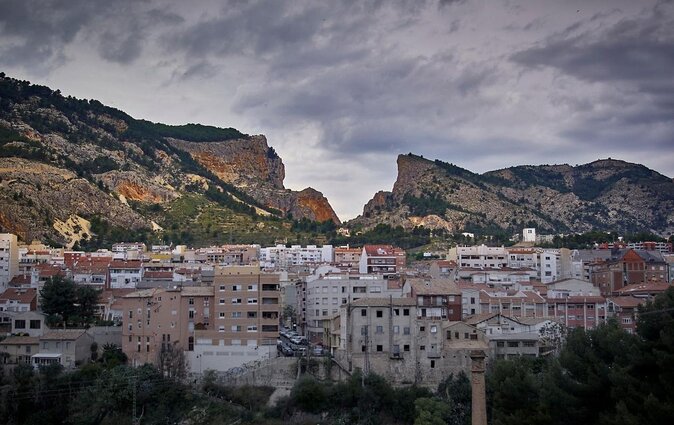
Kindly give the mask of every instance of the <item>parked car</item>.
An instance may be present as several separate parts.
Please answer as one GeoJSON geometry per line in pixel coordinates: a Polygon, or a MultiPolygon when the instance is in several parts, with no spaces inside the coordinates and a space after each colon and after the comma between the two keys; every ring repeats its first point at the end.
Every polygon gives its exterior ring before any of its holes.
{"type": "Polygon", "coordinates": [[[287,356],[292,356],[294,355],[294,351],[288,344],[284,343],[278,346],[278,350],[282,355],[287,356]]]}
{"type": "Polygon", "coordinates": [[[300,345],[308,345],[308,343],[306,337],[302,336],[295,336],[290,339],[293,344],[300,345]]]}

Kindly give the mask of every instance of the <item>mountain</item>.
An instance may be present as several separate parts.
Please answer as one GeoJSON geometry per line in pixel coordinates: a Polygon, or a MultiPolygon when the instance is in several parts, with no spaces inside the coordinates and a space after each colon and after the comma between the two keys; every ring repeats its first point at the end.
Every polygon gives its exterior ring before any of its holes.
{"type": "Polygon", "coordinates": [[[95,100],[76,99],[49,88],[10,78],[0,72],[0,232],[14,232],[24,240],[40,239],[64,244],[104,242],[103,238],[146,238],[154,236],[173,242],[204,244],[228,241],[272,243],[276,240],[297,239],[291,218],[339,224],[339,220],[326,198],[314,189],[308,188],[298,192],[283,188],[285,169],[281,159],[263,136],[246,135],[233,128],[220,128],[195,124],[172,126],[135,119],[123,112],[106,106],[95,100]]]}
{"type": "Polygon", "coordinates": [[[438,160],[432,161],[410,153],[397,157],[398,175],[392,191],[380,191],[365,205],[363,214],[348,223],[350,227],[371,228],[380,223],[409,228],[420,226],[452,232],[463,231],[481,233],[499,231],[519,233],[523,227],[536,227],[542,232],[583,232],[593,230],[611,230],[627,232],[648,231],[668,236],[674,229],[674,184],[673,180],[641,165],[613,159],[600,160],[577,166],[563,165],[519,166],[478,174],[449,163],[438,160]]]}

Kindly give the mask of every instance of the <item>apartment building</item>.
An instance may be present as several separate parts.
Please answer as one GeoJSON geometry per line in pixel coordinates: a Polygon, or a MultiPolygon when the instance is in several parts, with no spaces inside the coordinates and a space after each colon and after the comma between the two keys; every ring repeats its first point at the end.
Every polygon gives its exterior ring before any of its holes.
{"type": "Polygon", "coordinates": [[[535,269],[529,268],[517,268],[505,267],[493,269],[491,268],[479,268],[465,267],[458,270],[457,275],[458,279],[470,282],[476,284],[484,284],[491,287],[511,288],[520,286],[517,284],[525,283],[527,284],[537,277],[538,273],[535,269]]]}
{"type": "Polygon", "coordinates": [[[503,246],[499,247],[489,247],[483,244],[478,246],[458,246],[454,247],[449,250],[447,259],[455,261],[460,268],[500,268],[508,266],[508,254],[506,250],[503,246]]]}
{"type": "Polygon", "coordinates": [[[8,288],[0,294],[0,312],[18,312],[35,311],[37,308],[37,292],[35,288],[8,288]]]}
{"type": "Polygon", "coordinates": [[[556,319],[569,328],[577,328],[592,329],[603,323],[607,320],[607,308],[606,299],[601,296],[565,296],[556,298],[547,297],[547,317],[556,319]]]}
{"type": "Polygon", "coordinates": [[[298,245],[292,245],[290,248],[280,244],[273,247],[265,247],[260,249],[260,265],[264,268],[279,270],[286,270],[292,266],[312,264],[331,263],[334,259],[334,251],[332,245],[325,245],[321,247],[314,245],[308,245],[305,247],[298,245]]]}
{"type": "Polygon", "coordinates": [[[258,261],[260,256],[260,245],[226,245],[215,247],[202,248],[194,250],[187,250],[184,254],[184,259],[188,261],[192,261],[217,265],[247,265],[258,261]]]}
{"type": "Polygon", "coordinates": [[[364,298],[341,307],[340,325],[332,328],[339,329],[341,335],[337,340],[341,345],[335,352],[335,360],[347,370],[361,369],[366,373],[373,371],[391,382],[400,383],[413,383],[434,387],[450,373],[457,373],[462,370],[468,372],[470,363],[469,352],[473,349],[487,349],[487,344],[484,334],[476,328],[460,322],[451,322],[440,319],[420,319],[417,313],[416,299],[410,298],[364,298]]]}
{"type": "Polygon", "coordinates": [[[647,302],[647,298],[637,297],[631,295],[608,298],[606,302],[607,306],[607,314],[617,320],[619,325],[629,333],[634,334],[636,331],[637,315],[639,306],[644,304],[647,302]]]}
{"type": "Polygon", "coordinates": [[[262,272],[259,266],[218,266],[214,268],[213,297],[213,313],[210,327],[202,330],[196,329],[194,351],[189,353],[188,357],[193,372],[200,372],[207,369],[211,369],[223,371],[250,361],[276,356],[276,341],[279,335],[280,303],[280,274],[262,272]]]}
{"type": "Polygon", "coordinates": [[[143,277],[143,268],[140,260],[134,260],[126,261],[116,260],[111,262],[108,269],[109,271],[109,280],[110,288],[114,289],[135,288],[143,277]]]}
{"type": "Polygon", "coordinates": [[[361,257],[359,263],[359,272],[362,274],[375,274],[390,275],[399,273],[404,268],[406,261],[406,255],[404,250],[390,245],[365,245],[361,252],[361,257]]]}
{"type": "Polygon", "coordinates": [[[17,236],[13,234],[5,233],[0,233],[0,292],[7,288],[9,283],[14,276],[18,275],[19,271],[19,256],[17,236]]]}
{"type": "Polygon", "coordinates": [[[158,365],[162,356],[171,351],[194,351],[195,331],[211,329],[212,323],[213,287],[185,287],[184,288],[168,289],[158,288],[135,291],[123,296],[118,305],[123,310],[122,349],[132,365],[141,365],[147,363],[158,365]]]}
{"type": "Polygon", "coordinates": [[[477,314],[496,313],[500,313],[504,315],[520,317],[544,317],[545,313],[546,302],[543,297],[534,291],[520,290],[505,290],[488,288],[482,289],[479,293],[479,298],[480,306],[477,314]]]}
{"type": "Polygon", "coordinates": [[[661,253],[657,251],[648,251],[628,249],[619,251],[613,251],[610,259],[602,262],[597,262],[590,266],[590,280],[595,286],[599,287],[603,296],[609,296],[627,285],[647,283],[669,283],[669,266],[661,253]]]}
{"type": "Polygon", "coordinates": [[[339,313],[340,306],[364,298],[400,298],[403,294],[398,280],[388,279],[381,275],[343,272],[336,268],[330,268],[328,272],[310,276],[306,278],[303,305],[299,308],[301,326],[309,340],[315,342],[323,342],[324,330],[324,321],[339,313]]]}
{"type": "Polygon", "coordinates": [[[361,248],[351,248],[346,246],[344,247],[338,247],[334,249],[334,262],[335,266],[342,268],[356,268],[359,266],[362,250],[361,248]]]}
{"type": "Polygon", "coordinates": [[[416,300],[417,310],[417,318],[421,319],[432,320],[461,321],[462,309],[461,291],[453,281],[449,279],[428,279],[408,279],[405,284],[403,291],[406,296],[409,296],[416,300]]]}

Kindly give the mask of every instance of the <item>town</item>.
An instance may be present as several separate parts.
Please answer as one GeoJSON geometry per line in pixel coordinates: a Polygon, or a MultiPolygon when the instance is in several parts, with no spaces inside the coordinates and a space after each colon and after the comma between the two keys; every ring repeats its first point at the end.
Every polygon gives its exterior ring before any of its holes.
{"type": "MultiPolygon", "coordinates": [[[[122,351],[131,366],[152,364],[171,377],[198,377],[211,370],[226,376],[234,371],[246,372],[288,358],[322,357],[332,364],[328,375],[336,380],[358,371],[380,375],[393,385],[414,384],[434,388],[450,374],[471,373],[471,352],[483,351],[487,365],[497,359],[552,356],[558,353],[569,329],[592,329],[613,319],[630,334],[635,332],[638,307],[667,290],[674,280],[674,257],[671,243],[653,242],[603,244],[591,249],[541,248],[536,229],[527,228],[514,246],[458,245],[446,251],[422,253],[421,260],[408,257],[403,249],[388,245],[341,246],[255,245],[226,245],[195,249],[184,246],[147,246],[142,243],[120,242],[107,249],[89,252],[50,247],[38,242],[19,244],[16,235],[0,233],[0,322],[4,336],[0,343],[4,367],[27,363],[36,367],[57,363],[69,370],[82,366],[112,347],[122,351]],[[47,292],[60,284],[96,290],[89,321],[65,311],[74,306],[54,305],[47,292]]],[[[276,377],[275,384],[292,386],[292,379],[276,377]]]]}

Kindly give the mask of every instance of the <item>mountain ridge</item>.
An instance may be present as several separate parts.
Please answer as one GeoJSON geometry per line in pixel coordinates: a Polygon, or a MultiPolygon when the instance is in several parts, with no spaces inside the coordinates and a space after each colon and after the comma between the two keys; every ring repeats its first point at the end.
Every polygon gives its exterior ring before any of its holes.
{"type": "Polygon", "coordinates": [[[379,191],[364,207],[363,214],[348,222],[348,226],[369,229],[380,223],[411,228],[422,226],[453,232],[463,231],[474,232],[497,231],[518,233],[522,227],[537,227],[550,232],[582,232],[592,230],[615,230],[650,231],[662,234],[671,233],[674,229],[674,180],[642,165],[609,158],[594,161],[574,167],[568,164],[540,165],[522,165],[490,171],[480,174],[440,160],[431,160],[409,153],[397,157],[398,175],[391,191],[379,191]]]}
{"type": "Polygon", "coordinates": [[[247,135],[235,129],[189,124],[174,126],[135,119],[122,111],[108,107],[95,100],[85,100],[61,95],[60,91],[10,78],[0,72],[0,199],[4,201],[0,207],[0,231],[10,231],[13,226],[25,241],[35,238],[73,244],[75,228],[64,233],[63,223],[87,222],[96,215],[111,225],[133,231],[172,228],[171,240],[195,240],[190,234],[193,226],[203,226],[197,233],[207,237],[204,243],[216,240],[218,229],[231,235],[233,231],[246,240],[260,234],[267,241],[292,237],[292,222],[286,218],[340,222],[326,198],[312,187],[299,192],[283,188],[285,170],[282,160],[262,135],[247,135]],[[176,202],[194,212],[189,223],[176,223],[166,219],[176,202]],[[48,198],[55,187],[62,187],[61,199],[77,199],[72,204],[55,199],[48,205],[40,201],[48,198]],[[81,199],[67,191],[70,184],[84,195],[81,199]],[[179,199],[188,196],[195,205],[187,206],[179,199]],[[44,176],[23,170],[41,170],[47,172],[44,176]],[[205,213],[211,221],[199,223],[205,213]]]}

